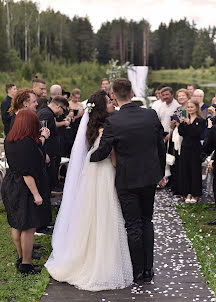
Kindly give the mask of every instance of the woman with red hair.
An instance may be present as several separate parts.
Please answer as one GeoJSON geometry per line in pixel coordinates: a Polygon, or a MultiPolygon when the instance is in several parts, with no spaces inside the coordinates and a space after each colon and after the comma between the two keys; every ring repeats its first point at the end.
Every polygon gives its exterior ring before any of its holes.
{"type": "MultiPolygon", "coordinates": [[[[6,210],[9,225],[12,227],[12,238],[18,254],[18,258],[16,263],[17,267],[21,273],[36,274],[41,271],[32,265],[32,253],[35,229],[47,224],[48,223],[49,213],[47,187],[48,185],[46,176],[44,155],[39,146],[40,138],[39,130],[40,126],[39,120],[36,114],[32,110],[24,109],[18,112],[12,128],[5,141],[5,151],[9,167],[2,184],[2,197],[6,210]]],[[[43,131],[44,138],[46,138],[47,132],[43,131]]]]}

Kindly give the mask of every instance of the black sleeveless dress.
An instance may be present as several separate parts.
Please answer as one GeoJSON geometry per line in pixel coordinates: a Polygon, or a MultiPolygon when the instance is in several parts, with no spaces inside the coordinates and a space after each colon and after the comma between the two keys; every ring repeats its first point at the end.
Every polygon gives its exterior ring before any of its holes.
{"type": "Polygon", "coordinates": [[[30,138],[26,137],[24,139],[11,143],[5,140],[5,151],[9,167],[3,180],[1,191],[4,205],[6,209],[8,221],[10,226],[18,230],[26,230],[32,228],[38,228],[48,224],[50,220],[50,213],[47,176],[46,175],[44,156],[38,145],[30,138]],[[34,199],[22,176],[32,176],[35,180],[36,185],[40,194],[43,199],[42,205],[38,206],[34,203],[34,199]]]}

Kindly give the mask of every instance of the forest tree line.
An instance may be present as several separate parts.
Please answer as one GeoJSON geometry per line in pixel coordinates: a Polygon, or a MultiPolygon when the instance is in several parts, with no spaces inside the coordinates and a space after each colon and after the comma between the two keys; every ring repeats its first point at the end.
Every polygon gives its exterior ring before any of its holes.
{"type": "Polygon", "coordinates": [[[194,68],[209,67],[216,64],[216,47],[215,43],[216,33],[216,27],[211,28],[197,29],[195,24],[190,22],[185,19],[178,21],[170,21],[169,25],[161,23],[158,29],[154,31],[151,30],[151,25],[144,19],[138,22],[132,20],[128,21],[121,18],[102,24],[97,33],[93,33],[93,28],[89,19],[76,16],[71,18],[59,12],[49,9],[40,13],[36,3],[29,1],[20,1],[15,3],[13,0],[0,0],[0,35],[1,39],[0,50],[0,71],[13,71],[20,67],[23,61],[27,64],[33,61],[39,73],[43,61],[52,62],[59,60],[63,63],[69,64],[96,60],[101,64],[107,64],[111,58],[117,60],[121,63],[128,61],[132,64],[137,65],[147,65],[154,69],[159,69],[163,68],[167,69],[186,68],[193,66],[194,68]]]}

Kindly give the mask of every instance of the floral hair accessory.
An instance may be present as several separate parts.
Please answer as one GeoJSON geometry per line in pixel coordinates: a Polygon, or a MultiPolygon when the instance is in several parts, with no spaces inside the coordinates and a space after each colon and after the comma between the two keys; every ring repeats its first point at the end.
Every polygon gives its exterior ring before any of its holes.
{"type": "Polygon", "coordinates": [[[86,106],[85,110],[89,113],[90,113],[95,106],[95,104],[93,103],[87,103],[86,106]]]}

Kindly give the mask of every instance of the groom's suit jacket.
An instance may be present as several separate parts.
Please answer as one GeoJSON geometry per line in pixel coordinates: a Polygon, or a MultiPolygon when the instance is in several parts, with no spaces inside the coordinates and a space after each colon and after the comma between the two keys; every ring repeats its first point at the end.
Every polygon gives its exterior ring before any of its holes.
{"type": "Polygon", "coordinates": [[[122,106],[118,112],[106,119],[99,147],[91,156],[90,161],[93,162],[97,162],[103,160],[109,156],[113,146],[115,150],[117,159],[116,170],[116,185],[117,189],[128,189],[145,187],[146,186],[156,184],[163,178],[165,169],[166,153],[163,138],[163,128],[159,120],[155,111],[151,109],[146,109],[138,107],[135,103],[129,103],[122,106]]]}

